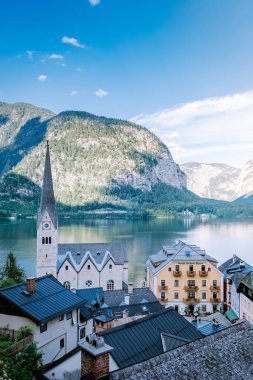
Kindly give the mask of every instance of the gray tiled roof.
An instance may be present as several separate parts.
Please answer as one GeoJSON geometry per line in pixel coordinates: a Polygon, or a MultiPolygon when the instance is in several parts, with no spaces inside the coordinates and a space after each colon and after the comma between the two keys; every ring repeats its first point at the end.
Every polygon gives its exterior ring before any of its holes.
{"type": "Polygon", "coordinates": [[[206,254],[205,250],[202,250],[199,246],[187,244],[179,240],[174,244],[170,246],[164,246],[161,251],[154,255],[150,256],[149,260],[146,263],[148,269],[152,271],[153,275],[159,271],[169,263],[172,261],[183,262],[187,261],[188,262],[201,262],[208,261],[214,264],[217,264],[217,260],[214,258],[206,254]],[[153,263],[158,263],[161,262],[158,266],[154,267],[153,263]]]}
{"type": "MultiPolygon", "coordinates": [[[[36,279],[36,290],[34,294],[28,295],[24,294],[26,287],[25,283],[0,289],[0,300],[7,301],[9,304],[14,305],[26,315],[37,323],[44,322],[64,313],[81,307],[85,304],[83,300],[71,291],[67,289],[52,275],[47,275],[36,279]]],[[[1,311],[1,301],[0,303],[0,313],[1,311]]]]}
{"type": "Polygon", "coordinates": [[[253,290],[253,271],[249,273],[241,280],[241,283],[245,285],[251,290],[253,290]]]}
{"type": "Polygon", "coordinates": [[[173,379],[188,380],[192,379],[203,380],[248,380],[253,379],[253,347],[252,343],[253,339],[253,331],[252,326],[247,322],[243,322],[225,329],[217,333],[184,345],[171,351],[169,351],[155,358],[150,359],[124,369],[111,373],[110,378],[113,380],[138,380],[173,379]]]}
{"type": "Polygon", "coordinates": [[[75,244],[58,244],[58,256],[57,269],[59,269],[66,258],[72,264],[77,271],[80,271],[84,264],[90,259],[97,268],[98,270],[102,270],[102,269],[111,258],[115,264],[124,264],[124,262],[127,262],[127,255],[125,245],[121,243],[79,243],[75,244]]]}
{"type": "Polygon", "coordinates": [[[126,293],[127,294],[129,294],[129,304],[131,305],[135,304],[139,304],[142,302],[155,302],[158,300],[157,299],[153,293],[149,288],[134,288],[132,293],[128,293],[126,290],[122,290],[104,291],[104,302],[109,306],[107,307],[119,306],[121,302],[124,302],[126,293]]]}
{"type": "Polygon", "coordinates": [[[174,309],[170,307],[161,312],[144,317],[135,321],[103,332],[99,334],[103,336],[105,342],[114,348],[111,354],[119,367],[123,368],[148,359],[164,352],[163,342],[161,337],[161,333],[170,334],[176,337],[185,339],[191,341],[201,338],[202,334],[190,323],[177,313],[174,309]]]}
{"type": "Polygon", "coordinates": [[[41,196],[40,207],[38,211],[37,226],[38,227],[40,223],[45,211],[47,211],[50,217],[55,228],[57,228],[58,222],[57,210],[56,207],[54,195],[52,175],[51,168],[50,157],[49,146],[47,143],[46,154],[44,172],[43,183],[42,187],[41,196]]]}

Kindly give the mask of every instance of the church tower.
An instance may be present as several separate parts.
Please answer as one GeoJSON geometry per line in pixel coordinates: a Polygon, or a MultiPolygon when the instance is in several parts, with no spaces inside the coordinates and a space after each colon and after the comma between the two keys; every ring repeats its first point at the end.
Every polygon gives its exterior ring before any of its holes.
{"type": "Polygon", "coordinates": [[[53,187],[53,183],[51,169],[49,145],[47,140],[44,174],[41,196],[40,207],[38,211],[37,222],[37,277],[39,277],[48,274],[52,274],[57,277],[56,271],[58,246],[58,219],[53,187]]]}

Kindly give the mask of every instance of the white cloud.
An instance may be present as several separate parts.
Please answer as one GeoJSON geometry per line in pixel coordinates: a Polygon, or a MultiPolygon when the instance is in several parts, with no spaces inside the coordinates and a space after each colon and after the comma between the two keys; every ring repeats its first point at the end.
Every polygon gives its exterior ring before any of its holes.
{"type": "Polygon", "coordinates": [[[253,122],[253,91],[243,92],[222,97],[210,98],[188,103],[147,115],[138,115],[130,120],[145,126],[152,130],[156,129],[157,135],[167,144],[171,151],[175,160],[180,162],[193,159],[197,161],[208,162],[224,162],[236,165],[241,165],[243,160],[253,158],[252,145],[253,147],[253,134],[252,130],[253,122]],[[173,141],[177,137],[177,144],[173,141]]]}
{"type": "Polygon", "coordinates": [[[77,96],[78,94],[79,93],[75,90],[71,91],[69,95],[72,96],[77,96]]]}
{"type": "Polygon", "coordinates": [[[103,97],[108,95],[108,92],[102,89],[98,89],[95,93],[96,96],[99,97],[103,97]]]}
{"type": "Polygon", "coordinates": [[[61,55],[59,54],[51,54],[49,57],[50,60],[61,60],[65,58],[61,55]]]}
{"type": "Polygon", "coordinates": [[[42,74],[40,75],[39,75],[37,79],[40,81],[42,81],[42,82],[47,80],[47,75],[43,74],[42,74]]]}
{"type": "Polygon", "coordinates": [[[100,2],[100,0],[88,0],[91,5],[94,6],[98,5],[100,2]]]}
{"type": "Polygon", "coordinates": [[[29,59],[32,59],[33,58],[33,54],[35,52],[31,50],[27,50],[26,52],[29,59]]]}
{"type": "Polygon", "coordinates": [[[64,43],[69,44],[70,44],[76,47],[83,48],[86,46],[82,44],[78,41],[78,40],[72,37],[71,38],[66,36],[64,36],[61,41],[64,43]]]}

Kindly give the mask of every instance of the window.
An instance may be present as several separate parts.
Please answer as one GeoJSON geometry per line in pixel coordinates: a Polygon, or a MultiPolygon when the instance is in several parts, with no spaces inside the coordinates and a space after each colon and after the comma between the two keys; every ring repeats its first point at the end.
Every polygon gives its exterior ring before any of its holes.
{"type": "Polygon", "coordinates": [[[85,338],[86,334],[86,327],[84,327],[80,329],[80,339],[81,339],[85,338]]]}
{"type": "Polygon", "coordinates": [[[161,299],[162,301],[165,300],[165,292],[161,292],[161,299]]]}
{"type": "Polygon", "coordinates": [[[87,269],[90,270],[90,265],[87,265],[87,269]]]}
{"type": "Polygon", "coordinates": [[[112,269],[112,264],[110,264],[109,267],[109,269],[112,269]]]}
{"type": "Polygon", "coordinates": [[[47,323],[41,323],[40,326],[40,333],[42,333],[46,331],[47,331],[47,323]]]}
{"type": "Polygon", "coordinates": [[[175,271],[178,272],[180,271],[180,267],[177,263],[177,265],[175,265],[175,271]]]}
{"type": "Polygon", "coordinates": [[[194,271],[193,265],[189,265],[189,271],[192,272],[194,271]]]}
{"type": "Polygon", "coordinates": [[[209,273],[211,270],[210,266],[208,269],[209,273]]]}
{"type": "Polygon", "coordinates": [[[188,298],[192,299],[195,298],[195,293],[193,292],[189,292],[188,294],[188,298]]]}
{"type": "Polygon", "coordinates": [[[68,265],[66,265],[65,268],[65,270],[68,270],[68,265]]]}
{"type": "Polygon", "coordinates": [[[174,293],[174,299],[178,300],[179,298],[179,293],[180,292],[176,291],[174,293]]]}
{"type": "Polygon", "coordinates": [[[67,312],[66,316],[68,321],[70,319],[72,318],[72,311],[68,311],[70,312],[67,312]]]}
{"type": "Polygon", "coordinates": [[[204,272],[205,270],[205,265],[201,265],[201,271],[204,272]]]}
{"type": "Polygon", "coordinates": [[[202,280],[202,287],[206,287],[206,280],[202,280]]]}
{"type": "Polygon", "coordinates": [[[49,244],[51,244],[51,237],[49,237],[49,244]]]}
{"type": "Polygon", "coordinates": [[[60,321],[64,320],[64,314],[63,314],[59,316],[59,321],[60,321]]]}
{"type": "Polygon", "coordinates": [[[70,289],[70,282],[69,281],[65,281],[64,284],[63,284],[66,289],[70,289]]]}
{"type": "Polygon", "coordinates": [[[188,280],[188,286],[195,286],[195,280],[188,280]]]}
{"type": "Polygon", "coordinates": [[[213,299],[217,299],[217,293],[213,293],[213,299]]]}
{"type": "Polygon", "coordinates": [[[60,349],[64,348],[64,338],[63,338],[61,339],[60,340],[60,349]]]}
{"type": "Polygon", "coordinates": [[[113,290],[114,290],[114,281],[113,280],[109,280],[107,283],[107,289],[108,291],[113,290]]]}
{"type": "Polygon", "coordinates": [[[206,300],[206,292],[202,292],[202,300],[206,300]]]}
{"type": "Polygon", "coordinates": [[[217,280],[213,280],[213,286],[216,287],[217,285],[217,280]]]}
{"type": "Polygon", "coordinates": [[[91,287],[92,283],[92,281],[91,280],[87,280],[85,284],[87,287],[91,287]]]}
{"type": "Polygon", "coordinates": [[[174,287],[178,287],[179,285],[179,280],[174,280],[174,287]]]}
{"type": "Polygon", "coordinates": [[[48,244],[48,237],[45,238],[46,244],[48,244]]]}
{"type": "Polygon", "coordinates": [[[169,266],[168,271],[171,271],[171,267],[170,268],[169,266]]]}
{"type": "Polygon", "coordinates": [[[161,286],[165,286],[165,280],[161,280],[161,286]]]}
{"type": "Polygon", "coordinates": [[[42,244],[45,244],[45,239],[46,238],[42,237],[42,244]]]}
{"type": "Polygon", "coordinates": [[[203,305],[201,306],[202,312],[206,312],[206,305],[203,305]]]}

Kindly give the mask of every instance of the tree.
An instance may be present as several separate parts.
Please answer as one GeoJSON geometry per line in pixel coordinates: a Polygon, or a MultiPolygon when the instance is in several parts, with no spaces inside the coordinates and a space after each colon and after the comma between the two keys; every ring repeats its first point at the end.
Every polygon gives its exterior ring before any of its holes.
{"type": "Polygon", "coordinates": [[[0,287],[11,285],[17,283],[19,283],[23,281],[25,276],[24,270],[16,263],[16,258],[11,251],[7,256],[6,263],[0,273],[1,278],[0,283],[0,287]]]}

